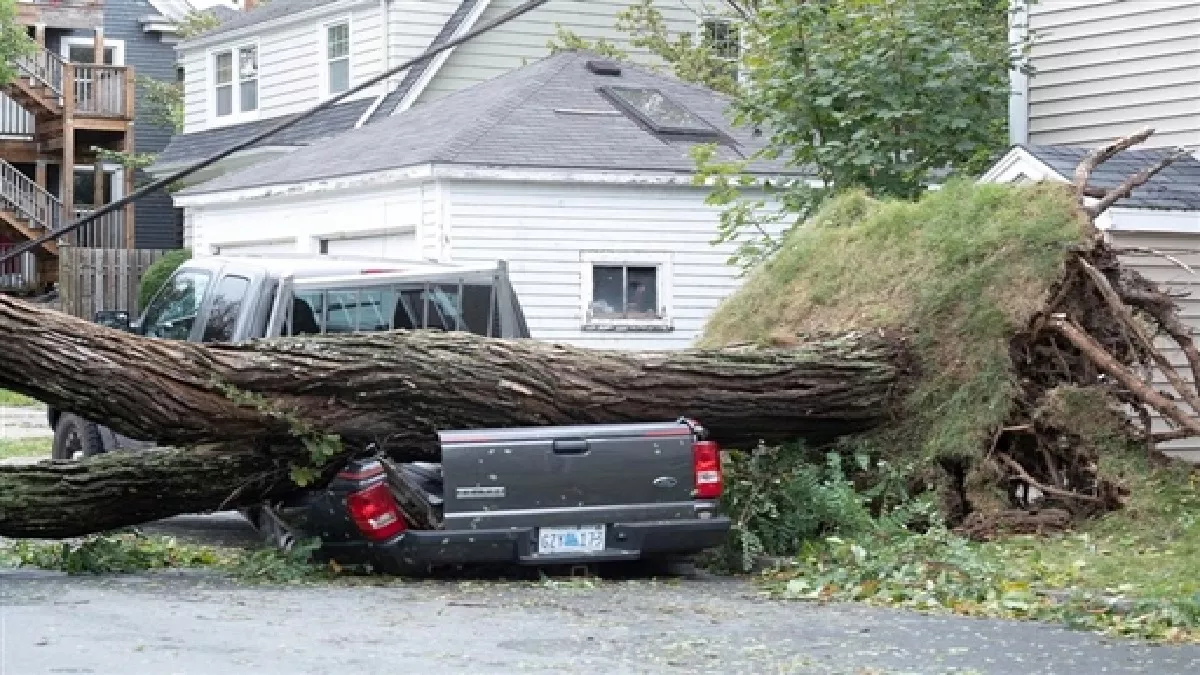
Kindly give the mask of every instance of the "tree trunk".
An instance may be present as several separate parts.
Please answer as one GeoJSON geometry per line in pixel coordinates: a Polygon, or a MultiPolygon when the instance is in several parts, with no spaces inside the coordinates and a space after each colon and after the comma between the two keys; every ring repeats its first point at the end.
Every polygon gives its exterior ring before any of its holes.
{"type": "Polygon", "coordinates": [[[70,536],[185,513],[247,504],[290,487],[283,478],[290,463],[306,460],[298,423],[317,433],[339,435],[347,451],[360,451],[373,442],[398,461],[437,460],[438,430],[696,419],[726,447],[807,438],[822,440],[870,428],[887,417],[903,379],[907,354],[902,341],[873,333],[833,336],[785,350],[738,348],[651,353],[593,351],[528,341],[502,341],[461,333],[403,332],[264,341],[243,345],[203,345],[139,338],[0,296],[0,385],[108,426],[128,436],[171,446],[207,446],[201,450],[166,450],[83,462],[0,468],[0,536],[70,536]]]}

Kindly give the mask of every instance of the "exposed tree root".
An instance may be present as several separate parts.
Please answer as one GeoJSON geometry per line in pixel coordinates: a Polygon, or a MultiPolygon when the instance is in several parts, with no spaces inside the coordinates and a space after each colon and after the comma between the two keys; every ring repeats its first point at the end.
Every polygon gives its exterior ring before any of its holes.
{"type": "Polygon", "coordinates": [[[1011,341],[1011,356],[1023,389],[1012,416],[994,437],[986,460],[988,473],[1006,487],[1009,508],[997,508],[982,491],[966,491],[966,515],[956,531],[976,539],[988,539],[1002,532],[1029,533],[1064,529],[1072,519],[1122,507],[1128,489],[1100,474],[1097,464],[1103,444],[1115,441],[1145,442],[1148,451],[1157,454],[1156,443],[1200,435],[1200,355],[1172,297],[1135,271],[1120,265],[1117,251],[1105,243],[1094,219],[1179,157],[1172,154],[1108,191],[1089,186],[1090,175],[1101,163],[1149,138],[1154,130],[1147,129],[1090,153],[1077,168],[1074,188],[1092,243],[1068,254],[1062,279],[1029,327],[1011,341]],[[1165,335],[1185,353],[1193,380],[1189,383],[1154,342],[1165,335]],[[1170,384],[1170,392],[1156,389],[1150,375],[1155,370],[1170,384]],[[1175,427],[1168,432],[1155,432],[1152,426],[1155,415],[1175,427]],[[1133,410],[1134,422],[1122,407],[1133,410]]]}

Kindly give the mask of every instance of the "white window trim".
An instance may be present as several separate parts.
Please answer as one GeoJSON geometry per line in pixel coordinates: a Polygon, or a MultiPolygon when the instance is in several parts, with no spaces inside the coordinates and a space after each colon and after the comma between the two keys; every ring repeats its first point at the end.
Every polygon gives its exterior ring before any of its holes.
{"type": "MultiPolygon", "coordinates": [[[[124,189],[124,180],[125,170],[120,164],[114,163],[102,163],[102,171],[113,174],[112,179],[112,196],[113,200],[121,199],[125,196],[124,189]]],[[[88,164],[84,165],[76,165],[74,168],[76,172],[89,172],[94,173],[95,169],[95,164],[88,164]]],[[[80,201],[80,195],[76,194],[74,197],[77,209],[81,206],[80,201]]],[[[84,197],[90,199],[94,195],[88,195],[84,197]]]]}
{"type": "MultiPolygon", "coordinates": [[[[93,37],[65,36],[61,38],[60,50],[63,60],[69,60],[70,47],[74,46],[81,47],[94,47],[95,41],[93,37]]],[[[125,41],[120,39],[115,39],[104,37],[104,48],[112,47],[114,51],[114,66],[125,66],[125,41]]]]}
{"type": "Polygon", "coordinates": [[[345,92],[331,93],[330,88],[329,68],[330,60],[328,56],[328,28],[342,24],[347,24],[349,35],[349,53],[347,57],[349,73],[348,81],[350,90],[354,87],[355,63],[354,52],[355,34],[352,14],[321,23],[320,28],[319,42],[321,46],[318,58],[320,77],[320,99],[324,100],[345,92]]]}
{"type": "Polygon", "coordinates": [[[259,41],[255,39],[208,50],[206,54],[206,88],[208,127],[219,127],[242,123],[259,119],[263,103],[263,78],[262,55],[259,41]],[[240,92],[237,54],[239,50],[250,46],[256,50],[258,61],[257,84],[258,98],[256,110],[240,113],[240,92]],[[225,116],[217,116],[216,77],[216,55],[230,51],[233,59],[233,99],[232,114],[225,116]]]}
{"type": "Polygon", "coordinates": [[[668,332],[674,330],[673,283],[673,254],[669,252],[621,251],[582,251],[580,255],[581,267],[581,329],[589,331],[641,331],[668,332]],[[594,269],[596,265],[647,267],[657,267],[657,303],[662,316],[655,319],[618,319],[596,318],[590,316],[594,281],[594,269]]]}
{"type": "Polygon", "coordinates": [[[739,48],[739,58],[737,64],[737,79],[740,84],[746,83],[746,72],[742,65],[742,60],[746,51],[746,39],[745,22],[737,17],[719,14],[699,14],[697,20],[695,38],[697,44],[701,44],[704,39],[704,26],[707,21],[723,21],[738,26],[739,48]]]}

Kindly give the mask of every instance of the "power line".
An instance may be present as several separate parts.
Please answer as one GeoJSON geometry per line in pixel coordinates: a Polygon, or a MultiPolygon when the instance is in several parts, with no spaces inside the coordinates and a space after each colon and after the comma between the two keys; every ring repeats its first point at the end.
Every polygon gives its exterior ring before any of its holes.
{"type": "Polygon", "coordinates": [[[467,42],[538,8],[550,0],[529,0],[523,4],[487,23],[428,51],[304,112],[223,151],[166,177],[153,181],[127,196],[108,204],[73,222],[20,245],[0,255],[1,264],[75,230],[123,207],[158,189],[171,184],[283,131],[316,114],[337,104],[354,95],[416,65],[467,42]]]}

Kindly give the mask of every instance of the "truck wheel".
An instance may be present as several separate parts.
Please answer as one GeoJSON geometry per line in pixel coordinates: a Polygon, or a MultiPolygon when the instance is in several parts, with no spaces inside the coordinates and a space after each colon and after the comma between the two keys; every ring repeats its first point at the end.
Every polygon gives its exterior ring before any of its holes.
{"type": "Polygon", "coordinates": [[[55,431],[52,448],[52,458],[58,460],[80,459],[103,453],[104,449],[99,431],[96,425],[72,414],[65,413],[60,416],[55,431]]]}

